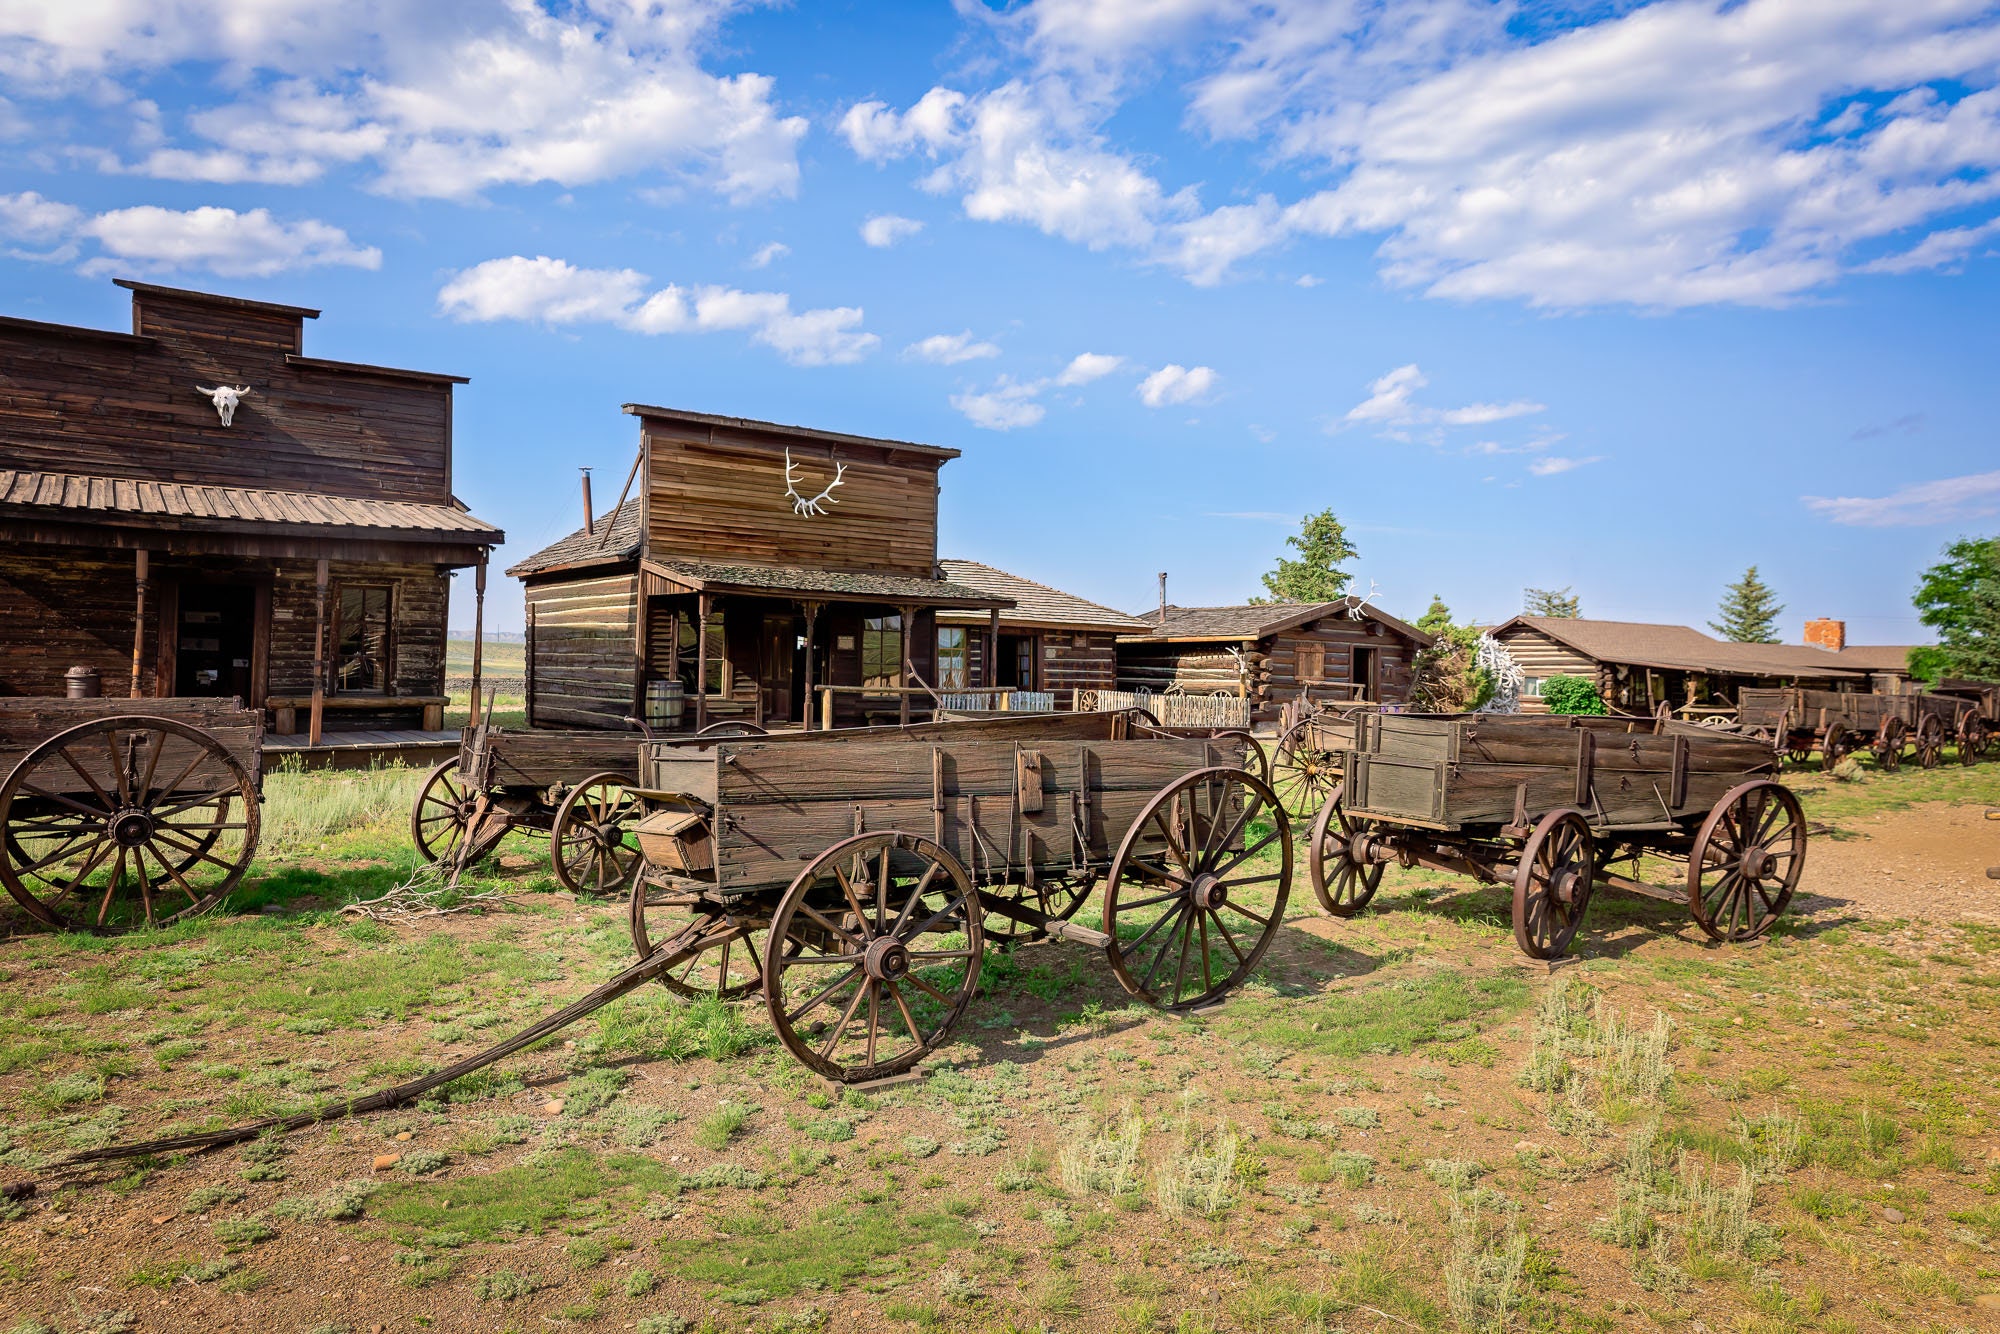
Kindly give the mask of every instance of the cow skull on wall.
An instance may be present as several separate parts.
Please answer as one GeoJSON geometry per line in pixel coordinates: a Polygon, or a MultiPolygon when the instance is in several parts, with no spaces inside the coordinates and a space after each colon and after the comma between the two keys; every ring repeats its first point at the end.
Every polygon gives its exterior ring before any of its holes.
{"type": "Polygon", "coordinates": [[[249,386],[218,386],[213,388],[196,385],[197,392],[209,399],[217,411],[222,425],[226,428],[232,424],[234,413],[241,400],[253,393],[249,386]]]}

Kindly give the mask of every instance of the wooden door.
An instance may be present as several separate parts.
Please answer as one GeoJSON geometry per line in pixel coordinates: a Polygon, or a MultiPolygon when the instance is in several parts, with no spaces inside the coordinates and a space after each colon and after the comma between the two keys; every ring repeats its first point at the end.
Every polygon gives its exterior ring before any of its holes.
{"type": "Polygon", "coordinates": [[[788,721],[798,716],[794,698],[794,686],[799,654],[798,640],[800,633],[798,618],[792,615],[766,614],[762,623],[759,682],[761,716],[768,721],[788,721]]]}
{"type": "Polygon", "coordinates": [[[1372,646],[1356,646],[1351,650],[1352,658],[1351,676],[1360,698],[1372,702],[1379,702],[1378,683],[1378,662],[1379,650],[1372,646]]]}

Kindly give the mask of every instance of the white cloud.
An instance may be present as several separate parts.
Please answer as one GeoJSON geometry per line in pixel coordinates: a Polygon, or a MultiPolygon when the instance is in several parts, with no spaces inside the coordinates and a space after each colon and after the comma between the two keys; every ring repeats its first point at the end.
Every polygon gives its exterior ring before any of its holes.
{"type": "Polygon", "coordinates": [[[1549,455],[1530,461],[1528,471],[1533,475],[1539,477],[1559,475],[1587,465],[1602,461],[1603,456],[1591,456],[1579,458],[1549,455]]]}
{"type": "Polygon", "coordinates": [[[790,247],[780,242],[773,241],[761,247],[746,260],[745,266],[750,269],[757,270],[765,268],[775,261],[791,253],[790,247]]]}
{"type": "Polygon", "coordinates": [[[889,248],[921,232],[925,224],[918,220],[895,215],[873,215],[864,221],[860,228],[860,235],[868,246],[876,248],[889,248]]]}
{"type": "Polygon", "coordinates": [[[1046,386],[1044,381],[1017,383],[1003,375],[991,388],[978,392],[968,391],[949,397],[950,405],[967,417],[974,425],[987,429],[1003,431],[1036,425],[1044,418],[1047,409],[1036,399],[1046,386]]]}
{"type": "Polygon", "coordinates": [[[204,271],[226,277],[269,277],[281,272],[331,265],[375,269],[381,265],[380,249],[355,244],[344,230],[316,219],[282,222],[264,208],[243,212],[212,206],[183,211],[142,205],[91,215],[76,207],[29,193],[0,196],[0,239],[49,248],[38,252],[10,248],[6,253],[16,258],[68,263],[91,245],[97,252],[80,267],[87,274],[139,271],[154,273],[204,271]]]}
{"type": "Polygon", "coordinates": [[[985,20],[1029,72],[1002,71],[990,89],[935,89],[903,114],[875,101],[852,109],[842,125],[855,152],[875,162],[917,153],[937,163],[919,183],[934,192],[959,191],[969,217],[1027,223],[1083,245],[1125,247],[1200,284],[1221,282],[1243,261],[1306,237],[1376,237],[1384,277],[1438,298],[1519,300],[1539,306],[1781,304],[1859,268],[1891,273],[1958,264],[1987,236],[2000,191],[2000,11],[1980,0],[1678,0],[1600,7],[1607,15],[1565,31],[1488,0],[1313,3],[1309,0],[1039,0],[985,20]],[[1257,141],[1260,177],[1274,160],[1333,183],[1287,201],[1276,192],[1204,211],[1191,189],[1172,191],[1110,132],[1123,106],[1151,90],[1168,61],[1189,70],[1189,118],[1209,136],[1257,141]]]}
{"type": "Polygon", "coordinates": [[[1909,485],[1881,497],[1802,497],[1804,505],[1840,524],[1871,527],[1920,526],[1985,520],[2000,514],[2000,470],[1909,485]]]}
{"type": "Polygon", "coordinates": [[[1177,364],[1169,364],[1146,376],[1136,390],[1147,407],[1152,408],[1189,403],[1206,397],[1220,378],[1211,367],[1197,366],[1191,369],[1177,364]]]}
{"type": "Polygon", "coordinates": [[[1125,365],[1125,358],[1116,355],[1085,352],[1073,358],[1055,380],[1056,385],[1067,387],[1075,387],[1088,384],[1115,372],[1125,365]]]}
{"type": "Polygon", "coordinates": [[[905,351],[906,356],[941,365],[956,365],[968,361],[999,356],[1002,349],[990,342],[976,340],[969,330],[956,334],[941,334],[931,336],[909,346],[905,351]]]}
{"type": "Polygon", "coordinates": [[[0,75],[17,94],[51,100],[75,93],[157,131],[157,115],[136,91],[149,79],[180,66],[214,67],[217,98],[183,116],[189,136],[149,148],[133,165],[151,175],[218,182],[300,183],[343,164],[370,164],[373,188],[398,196],[469,198],[494,187],[545,182],[574,186],[632,175],[663,175],[740,199],[793,194],[799,177],[795,149],[807,123],[777,113],[771,79],[755,73],[713,75],[702,67],[703,51],[735,4],[725,0],[603,1],[555,7],[456,0],[413,6],[385,0],[173,0],[88,0],[84,3],[0,6],[0,75]]]}
{"type": "Polygon", "coordinates": [[[672,285],[647,293],[648,277],[634,270],[584,269],[543,255],[532,259],[519,255],[486,261],[454,276],[439,292],[440,311],[462,322],[529,321],[558,326],[600,322],[645,335],[743,330],[797,366],[857,362],[880,344],[879,336],[859,330],[864,311],[856,306],[793,311],[787,293],[751,292],[711,285],[684,288],[672,285]]]}
{"type": "Polygon", "coordinates": [[[1415,403],[1414,394],[1430,382],[1414,362],[1394,369],[1369,384],[1370,396],[1350,410],[1341,421],[1342,426],[1365,425],[1404,427],[1419,425],[1456,426],[1481,425],[1546,411],[1542,404],[1521,400],[1505,403],[1478,403],[1444,410],[1415,403]]]}

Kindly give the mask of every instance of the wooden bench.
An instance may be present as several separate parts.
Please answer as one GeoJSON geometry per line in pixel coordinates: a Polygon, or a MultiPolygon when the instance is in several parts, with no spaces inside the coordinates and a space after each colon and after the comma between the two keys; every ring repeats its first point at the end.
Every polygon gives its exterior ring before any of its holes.
{"type": "MultiPolygon", "coordinates": [[[[449,701],[449,696],[401,696],[346,694],[327,694],[322,701],[322,710],[327,711],[349,710],[378,712],[422,708],[422,731],[442,731],[444,711],[449,701]]],[[[266,696],[265,706],[273,712],[273,735],[295,735],[299,730],[298,723],[300,711],[310,712],[313,698],[309,695],[291,696],[266,696]]]]}

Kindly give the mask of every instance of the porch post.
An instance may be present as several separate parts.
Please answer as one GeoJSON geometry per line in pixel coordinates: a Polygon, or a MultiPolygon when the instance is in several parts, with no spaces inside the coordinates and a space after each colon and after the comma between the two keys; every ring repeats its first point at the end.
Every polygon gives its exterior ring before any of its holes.
{"type": "Polygon", "coordinates": [[[997,646],[1000,618],[1000,609],[996,607],[990,610],[984,654],[983,673],[983,685],[990,690],[997,685],[997,646]]]}
{"type": "Polygon", "coordinates": [[[814,675],[814,640],[816,620],[822,604],[816,601],[807,601],[802,604],[805,622],[805,657],[803,687],[804,702],[802,724],[803,730],[812,731],[814,675]]]}
{"type": "Polygon", "coordinates": [[[469,724],[477,726],[481,718],[482,696],[483,604],[486,588],[488,550],[482,547],[475,575],[475,603],[474,642],[472,656],[472,679],[469,724]]]}
{"type": "Polygon", "coordinates": [[[697,732],[707,725],[707,698],[706,683],[709,654],[708,627],[711,604],[710,594],[702,592],[698,594],[697,610],[698,614],[696,655],[695,706],[696,710],[695,723],[697,732]]]}
{"type": "Polygon", "coordinates": [[[316,564],[315,606],[316,616],[314,668],[309,721],[308,745],[315,748],[321,744],[326,676],[326,608],[329,573],[329,560],[321,557],[316,564]]]}
{"type": "Polygon", "coordinates": [[[906,726],[910,720],[909,689],[914,675],[913,660],[911,654],[911,640],[915,627],[915,607],[905,606],[899,609],[902,624],[901,643],[903,666],[901,686],[902,690],[899,696],[899,723],[906,726]]]}
{"type": "Polygon", "coordinates": [[[145,615],[149,585],[149,552],[143,548],[136,552],[135,570],[136,574],[136,605],[133,647],[131,665],[130,698],[140,698],[142,694],[141,679],[145,637],[144,632],[145,615]]]}

